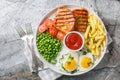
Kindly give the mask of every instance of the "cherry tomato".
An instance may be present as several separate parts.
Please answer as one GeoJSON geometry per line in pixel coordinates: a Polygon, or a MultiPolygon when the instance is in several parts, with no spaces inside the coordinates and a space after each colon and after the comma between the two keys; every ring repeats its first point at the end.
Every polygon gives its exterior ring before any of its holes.
{"type": "Polygon", "coordinates": [[[49,28],[53,26],[54,26],[55,22],[51,19],[46,19],[45,21],[45,25],[49,28]]]}
{"type": "Polygon", "coordinates": [[[43,33],[41,32],[45,32],[48,28],[49,27],[46,27],[44,23],[40,25],[38,29],[38,32],[43,33]]]}
{"type": "Polygon", "coordinates": [[[50,35],[55,36],[57,35],[58,30],[54,27],[53,26],[49,28],[49,31],[50,35]]]}
{"type": "Polygon", "coordinates": [[[60,31],[59,30],[56,37],[60,40],[63,40],[65,35],[66,34],[60,31]]]}

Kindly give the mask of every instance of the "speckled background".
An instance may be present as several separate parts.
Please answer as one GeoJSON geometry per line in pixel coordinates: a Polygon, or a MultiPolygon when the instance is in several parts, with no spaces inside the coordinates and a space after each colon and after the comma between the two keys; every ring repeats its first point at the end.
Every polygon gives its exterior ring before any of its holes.
{"type": "Polygon", "coordinates": [[[58,80],[120,80],[120,34],[120,0],[0,0],[0,80],[39,80],[36,76],[36,78],[32,76],[28,67],[28,63],[26,58],[23,53],[24,49],[23,48],[24,46],[23,41],[22,41],[17,33],[14,28],[15,27],[19,24],[24,28],[26,23],[31,23],[34,31],[37,27],[44,14],[45,14],[51,10],[52,9],[60,5],[66,4],[70,4],[85,5],[89,7],[91,7],[97,12],[99,16],[103,21],[106,27],[106,28],[113,40],[112,44],[109,45],[109,53],[107,53],[104,57],[104,58],[96,68],[89,72],[85,74],[77,76],[72,77],[68,76],[63,76],[57,79],[58,80]]]}

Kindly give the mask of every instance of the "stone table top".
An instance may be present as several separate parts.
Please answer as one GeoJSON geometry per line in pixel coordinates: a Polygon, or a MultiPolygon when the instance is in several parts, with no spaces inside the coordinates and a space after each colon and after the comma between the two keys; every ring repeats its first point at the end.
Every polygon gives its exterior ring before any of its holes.
{"type": "Polygon", "coordinates": [[[97,67],[91,71],[85,74],[76,76],[63,76],[57,79],[58,80],[120,80],[120,50],[119,52],[120,46],[120,1],[118,0],[0,0],[0,80],[39,80],[36,78],[34,78],[27,67],[28,67],[28,63],[23,53],[24,49],[23,50],[24,45],[22,40],[20,38],[14,27],[16,27],[18,23],[19,24],[24,28],[26,23],[31,23],[32,25],[33,30],[35,31],[38,25],[44,14],[45,14],[51,10],[52,9],[60,5],[67,4],[85,5],[89,7],[93,8],[93,10],[97,12],[99,16],[103,21],[105,25],[108,32],[112,38],[113,40],[112,44],[109,45],[108,50],[109,48],[109,53],[105,54],[104,58],[103,59],[97,67]]]}

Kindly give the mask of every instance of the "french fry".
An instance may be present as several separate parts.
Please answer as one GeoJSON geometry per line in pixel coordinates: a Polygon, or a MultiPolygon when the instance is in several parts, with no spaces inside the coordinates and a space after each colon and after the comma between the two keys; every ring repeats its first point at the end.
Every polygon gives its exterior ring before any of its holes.
{"type": "Polygon", "coordinates": [[[96,45],[97,44],[93,44],[92,49],[95,49],[96,45]]]}
{"type": "Polygon", "coordinates": [[[97,30],[96,33],[92,35],[93,38],[97,36],[98,32],[97,30]]]}
{"type": "Polygon", "coordinates": [[[99,40],[104,39],[105,36],[103,35],[101,36],[97,36],[96,35],[95,40],[99,40]]]}
{"type": "Polygon", "coordinates": [[[94,34],[96,31],[96,27],[94,26],[92,26],[92,29],[91,34],[94,34]]]}
{"type": "Polygon", "coordinates": [[[100,56],[100,52],[98,47],[97,46],[95,56],[99,58],[100,56]]]}
{"type": "Polygon", "coordinates": [[[90,26],[88,26],[88,27],[85,34],[84,35],[85,39],[87,39],[89,31],[90,31],[90,26]]]}
{"type": "Polygon", "coordinates": [[[104,38],[103,43],[104,48],[106,45],[106,40],[104,38]]]}
{"type": "Polygon", "coordinates": [[[102,40],[98,40],[100,41],[96,44],[96,47],[100,47],[100,46],[102,42],[102,40]]]}
{"type": "Polygon", "coordinates": [[[91,50],[93,55],[96,56],[96,51],[97,50],[93,49],[91,50]]]}

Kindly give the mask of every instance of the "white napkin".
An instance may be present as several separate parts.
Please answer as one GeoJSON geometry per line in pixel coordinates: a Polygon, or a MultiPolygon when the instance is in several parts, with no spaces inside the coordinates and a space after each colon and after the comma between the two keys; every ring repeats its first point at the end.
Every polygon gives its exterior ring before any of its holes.
{"type": "MultiPolygon", "coordinates": [[[[107,31],[107,36],[108,40],[107,45],[108,47],[112,42],[113,41],[111,37],[107,31]]],[[[107,48],[106,53],[109,53],[109,50],[107,48]]]]}
{"type": "Polygon", "coordinates": [[[60,77],[61,75],[62,77],[62,75],[53,71],[49,69],[45,70],[41,71],[40,70],[39,75],[42,80],[54,80],[60,77]]]}

